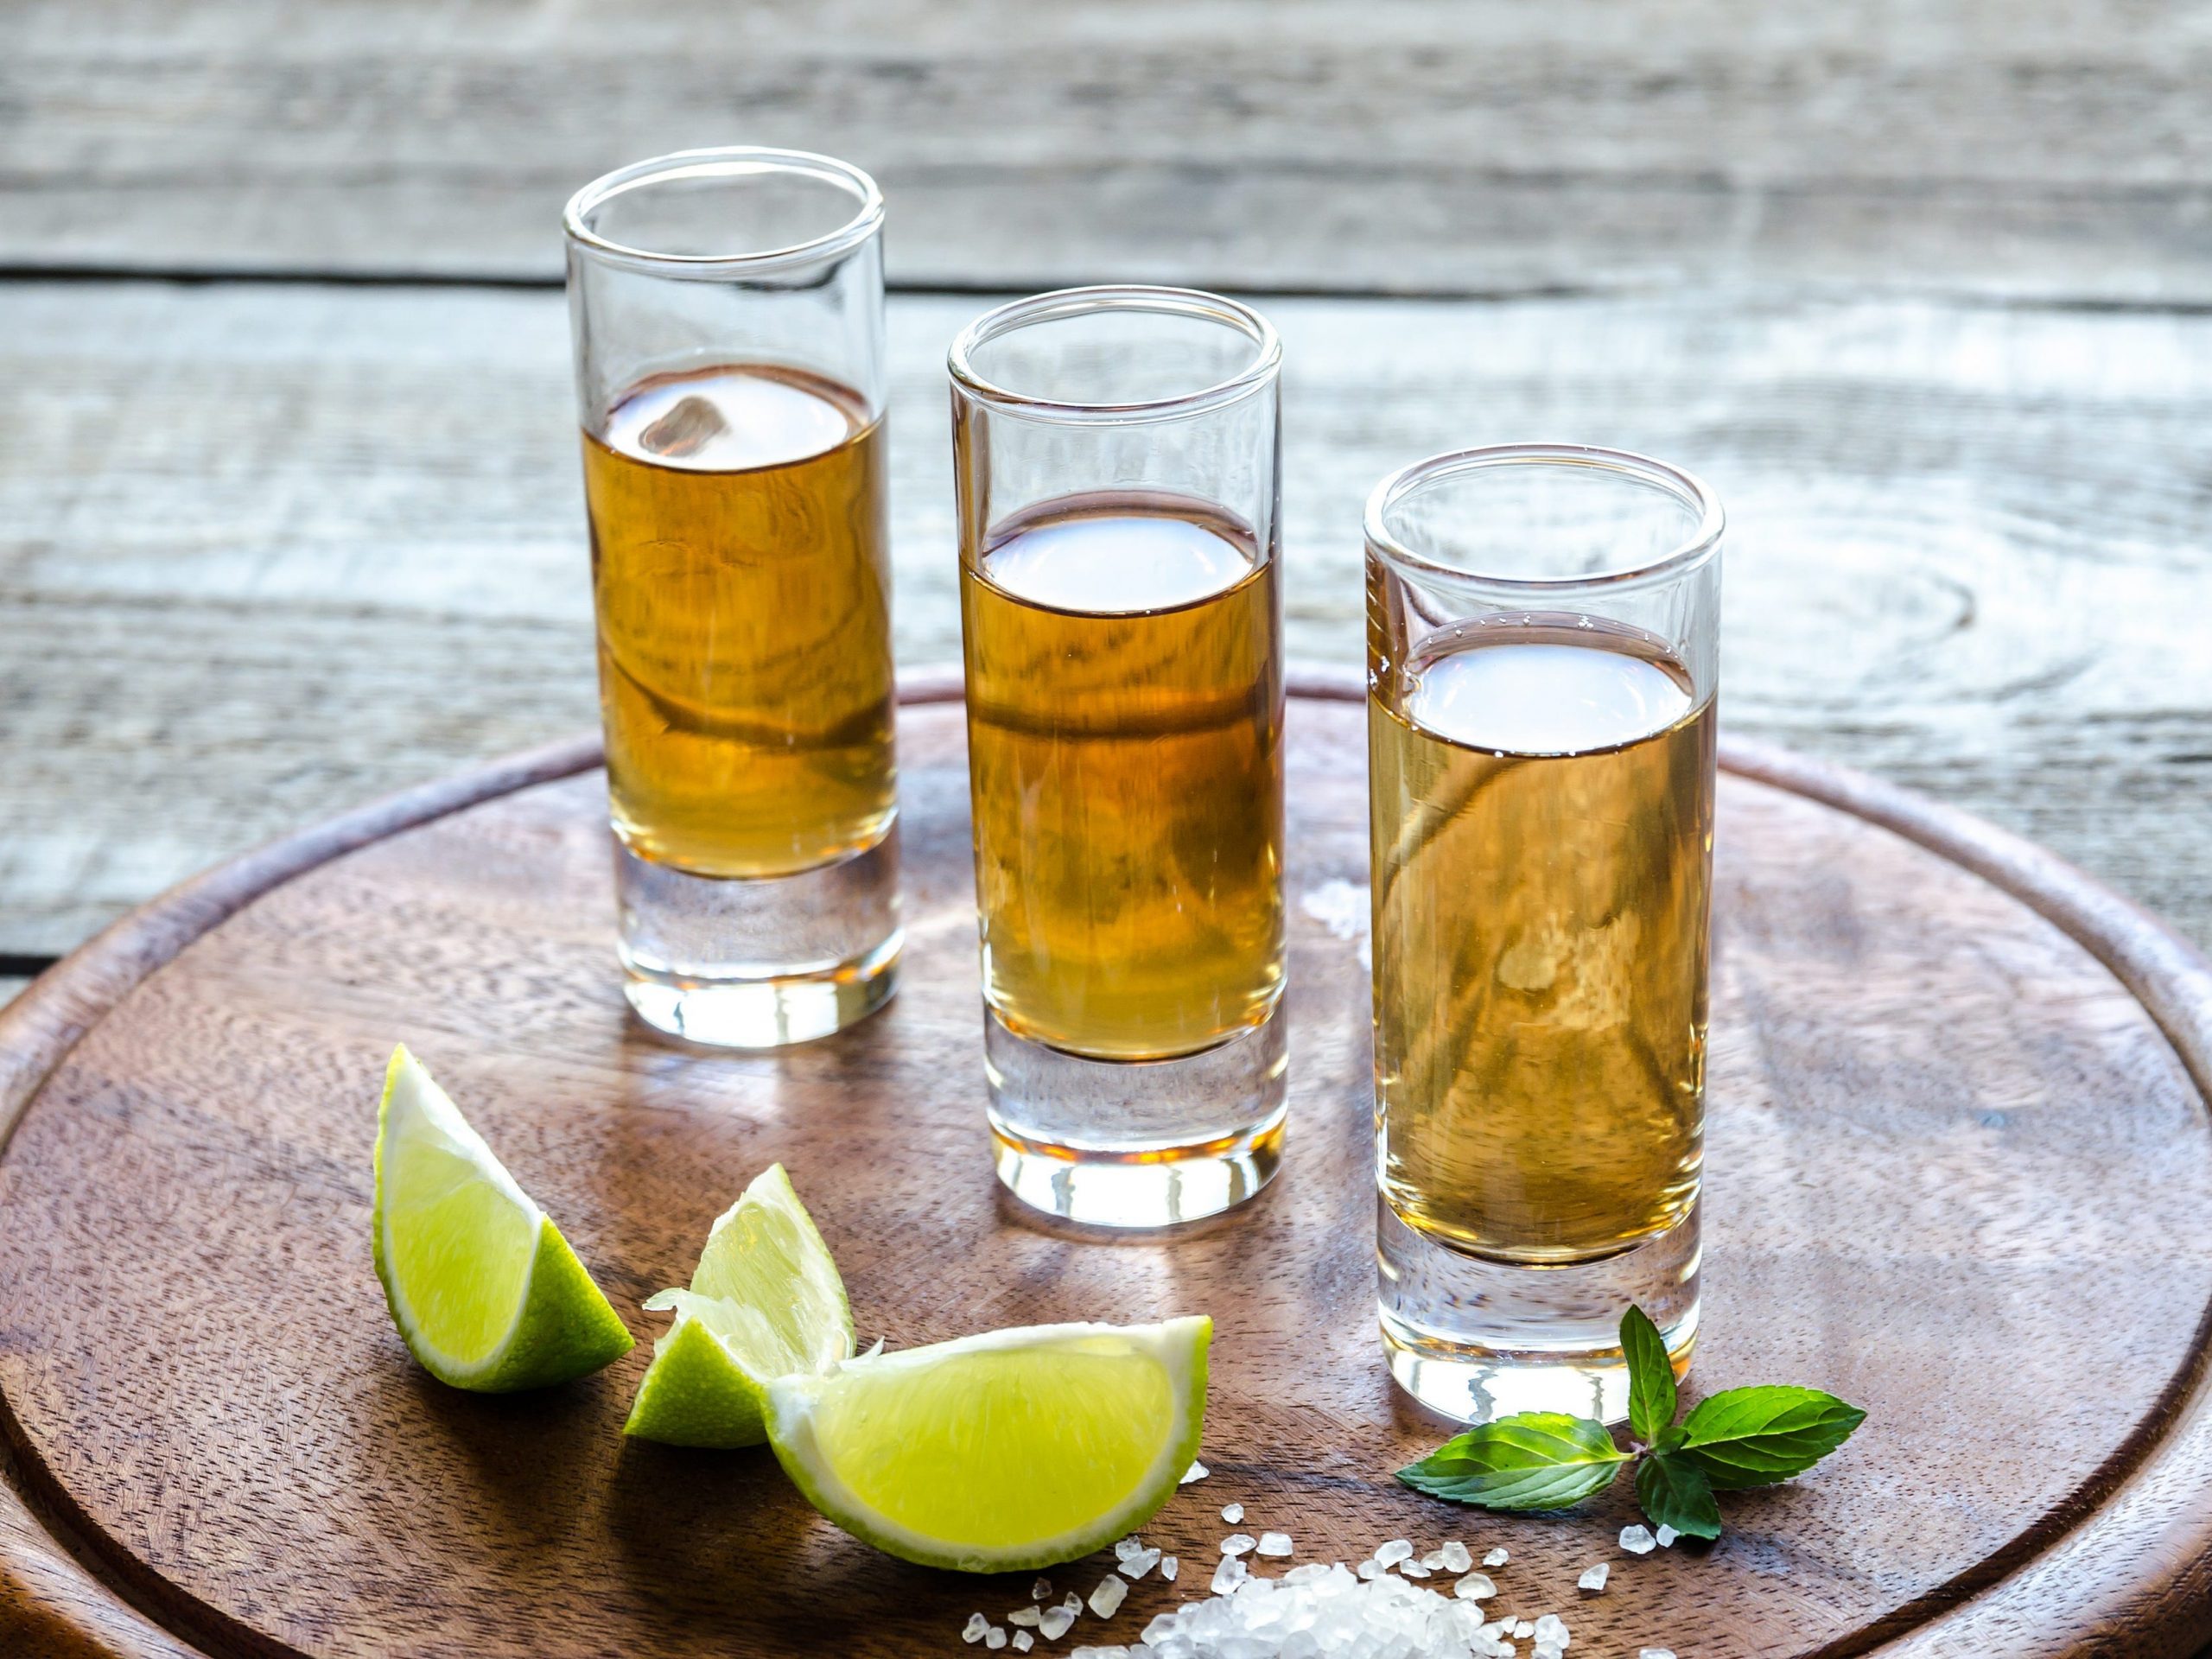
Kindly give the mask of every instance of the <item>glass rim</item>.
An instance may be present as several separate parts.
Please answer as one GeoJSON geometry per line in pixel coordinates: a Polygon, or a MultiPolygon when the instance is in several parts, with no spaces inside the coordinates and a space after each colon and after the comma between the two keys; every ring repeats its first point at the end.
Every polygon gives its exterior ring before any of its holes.
{"type": "Polygon", "coordinates": [[[1633,451],[1595,446],[1529,442],[1484,446],[1440,454],[1410,464],[1384,477],[1370,494],[1363,514],[1363,531],[1370,551],[1393,563],[1429,575],[1523,594],[1560,594],[1643,584],[1686,574],[1713,556],[1725,530],[1726,516],[1717,496],[1699,477],[1685,470],[1633,451]],[[1658,488],[1697,514],[1697,527],[1688,537],[1659,558],[1578,575],[1532,577],[1493,573],[1443,563],[1408,547],[1386,528],[1385,517],[1391,509],[1427,485],[1486,470],[1518,466],[1580,467],[1658,488]]]}
{"type": "Polygon", "coordinates": [[[883,194],[870,174],[849,163],[817,152],[761,146],[727,146],[671,152],[631,163],[602,175],[577,190],[563,208],[563,225],[567,241],[610,264],[640,271],[698,276],[775,272],[831,258],[859,247],[880,230],[885,213],[883,194]],[[806,175],[842,189],[859,204],[855,213],[841,226],[814,238],[775,248],[704,254],[679,254],[633,246],[602,235],[588,224],[589,214],[632,190],[683,179],[740,177],[775,173],[806,175]]]}
{"type": "Polygon", "coordinates": [[[1002,304],[971,321],[955,338],[947,353],[947,370],[957,391],[1002,414],[1068,422],[1163,418],[1210,410],[1237,402],[1274,380],[1280,371],[1282,347],[1275,330],[1264,316],[1249,307],[1207,290],[1153,284],[1102,284],[1051,290],[1002,304]],[[1109,312],[1145,312],[1211,321],[1243,334],[1255,348],[1250,363],[1227,379],[1171,397],[1115,402],[1080,402],[1036,397],[994,383],[974,367],[975,351],[1020,328],[1109,312]]]}

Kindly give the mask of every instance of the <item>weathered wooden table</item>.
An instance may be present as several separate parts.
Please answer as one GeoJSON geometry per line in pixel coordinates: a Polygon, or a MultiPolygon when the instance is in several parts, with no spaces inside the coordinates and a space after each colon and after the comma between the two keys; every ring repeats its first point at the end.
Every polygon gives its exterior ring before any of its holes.
{"type": "Polygon", "coordinates": [[[2212,934],[2212,28],[2181,4],[2020,0],[2002,5],[1766,7],[1748,0],[1128,0],[1091,7],[1004,0],[660,0],[648,8],[464,0],[0,0],[0,995],[131,906],[213,860],[378,793],[589,724],[589,639],[555,217],[573,186],[614,162],[683,145],[754,139],[824,148],[874,169],[889,192],[899,652],[911,666],[957,654],[941,353],[953,329],[1002,291],[1108,277],[1193,281],[1255,297],[1286,336],[1290,646],[1306,658],[1357,660],[1357,508],[1375,477],[1414,455],[1468,442],[1545,435],[1644,448],[1706,474],[1732,510],[1723,710],[1729,728],[1865,767],[2024,832],[2210,942],[2212,934]]]}
{"type": "Polygon", "coordinates": [[[2212,932],[2212,30],[2188,7],[2034,0],[1969,8],[1608,0],[1126,0],[1107,8],[999,0],[661,1],[640,9],[446,0],[4,0],[0,35],[0,971],[33,967],[213,858],[380,792],[589,723],[588,624],[555,220],[566,192],[609,164],[681,145],[755,139],[823,147],[876,169],[890,194],[899,651],[914,665],[957,654],[942,347],[1000,289],[1123,276],[1204,282],[1260,297],[1287,337],[1287,559],[1294,652],[1357,660],[1358,505],[1383,471],[1440,447],[1534,435],[1642,447],[1705,473],[1732,510],[1724,709],[1730,728],[1866,767],[2026,832],[2209,940],[2212,932]]]}

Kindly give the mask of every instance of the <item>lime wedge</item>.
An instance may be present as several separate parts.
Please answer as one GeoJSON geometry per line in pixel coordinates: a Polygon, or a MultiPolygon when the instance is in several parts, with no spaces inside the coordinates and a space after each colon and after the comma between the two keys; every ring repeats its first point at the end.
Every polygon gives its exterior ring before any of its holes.
{"type": "Polygon", "coordinates": [[[757,1445],[766,1438],[763,1418],[766,1384],[779,1376],[825,1370],[854,1353],[854,1325],[843,1286],[830,1253],[779,1164],[759,1175],[710,1230],[689,1290],[663,1290],[644,1304],[649,1311],[675,1310],[676,1324],[658,1341],[624,1431],[636,1437],[683,1446],[726,1447],[757,1445]]]}
{"type": "Polygon", "coordinates": [[[411,1352],[432,1375],[452,1386],[482,1392],[510,1391],[557,1383],[602,1368],[633,1345],[628,1332],[552,1223],[523,1192],[426,1070],[401,1046],[390,1062],[378,1113],[372,1243],[375,1263],[395,1324],[411,1352]]]}
{"type": "Polygon", "coordinates": [[[1075,1559],[1131,1532],[1161,1508],[1193,1459],[1200,1442],[1211,1322],[1202,1316],[1130,1328],[1089,1323],[1020,1328],[847,1362],[826,1375],[779,1377],[767,1387],[769,1440],[788,1474],[817,1509],[847,1532],[892,1554],[925,1565],[982,1573],[1032,1569],[1075,1559]]]}

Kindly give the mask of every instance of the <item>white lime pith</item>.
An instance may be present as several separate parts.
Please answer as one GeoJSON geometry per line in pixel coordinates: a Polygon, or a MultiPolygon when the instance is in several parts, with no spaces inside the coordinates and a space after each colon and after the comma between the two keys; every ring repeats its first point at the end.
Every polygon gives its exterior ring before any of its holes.
{"type": "Polygon", "coordinates": [[[602,1368],[633,1345],[627,1331],[550,1218],[531,1201],[420,1063],[402,1046],[392,1053],[379,1105],[372,1223],[373,1261],[397,1328],[411,1352],[430,1374],[455,1387],[482,1392],[512,1391],[558,1383],[602,1368]]]}
{"type": "Polygon", "coordinates": [[[822,1371],[852,1356],[855,1337],[850,1310],[834,1260],[780,1164],[756,1177],[738,1201],[714,1224],[688,1290],[664,1290],[645,1303],[648,1310],[675,1310],[676,1324],[656,1343],[654,1358],[640,1384],[625,1432],[639,1438],[693,1446],[735,1447],[759,1444],[766,1438],[763,1415],[766,1384],[778,1376],[822,1371]]]}
{"type": "Polygon", "coordinates": [[[1080,1324],[1019,1328],[848,1362],[823,1375],[779,1377],[766,1388],[768,1439],[787,1472],[817,1509],[849,1533],[886,1552],[920,1564],[977,1573],[1032,1569],[1078,1558],[1135,1529],[1164,1505],[1197,1453],[1202,1431],[1211,1320],[1196,1316],[1141,1327],[1080,1324]]]}

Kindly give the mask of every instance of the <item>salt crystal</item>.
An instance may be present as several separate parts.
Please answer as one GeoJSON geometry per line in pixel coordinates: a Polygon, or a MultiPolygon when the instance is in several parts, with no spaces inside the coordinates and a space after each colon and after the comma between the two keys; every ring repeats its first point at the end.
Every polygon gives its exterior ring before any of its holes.
{"type": "Polygon", "coordinates": [[[1007,1624],[1016,1627],[1036,1627],[1041,1621],[1042,1609],[1035,1605],[1028,1607],[1014,1610],[1007,1615],[1007,1624]]]}
{"type": "Polygon", "coordinates": [[[1092,1612],[1101,1618],[1110,1618],[1122,1603],[1128,1592],[1127,1583],[1121,1577],[1109,1574],[1090,1594],[1088,1604],[1092,1612]]]}
{"type": "Polygon", "coordinates": [[[1650,1531],[1642,1524],[1632,1524],[1622,1529],[1618,1538],[1619,1548],[1629,1553],[1638,1555],[1649,1554],[1656,1547],[1656,1541],[1650,1531]]]}
{"type": "Polygon", "coordinates": [[[1221,1553],[1226,1556],[1239,1556],[1255,1549],[1257,1541],[1249,1535],[1238,1533],[1233,1534],[1221,1541],[1220,1547],[1221,1553]]]}
{"type": "Polygon", "coordinates": [[[1637,1659],[1676,1659],[1676,1656],[1671,1650],[1660,1648],[1645,1647],[1638,1649],[1637,1659]]]}
{"type": "Polygon", "coordinates": [[[1677,1530],[1670,1526],[1663,1524],[1658,1528],[1655,1539],[1661,1548],[1670,1548],[1681,1535],[1677,1530]]]}
{"type": "Polygon", "coordinates": [[[1433,1572],[1445,1567],[1445,1558],[1440,1549],[1427,1553],[1419,1558],[1419,1563],[1421,1567],[1433,1572]]]}
{"type": "Polygon", "coordinates": [[[1223,1557],[1212,1577],[1210,1587],[1212,1593],[1217,1596],[1231,1595],[1249,1576],[1249,1569],[1238,1555],[1229,1554],[1223,1557]]]}
{"type": "Polygon", "coordinates": [[[730,429],[728,422],[715,403],[694,394],[682,398],[666,413],[644,428],[637,435],[639,445],[656,454],[681,458],[694,455],[710,442],[730,429]]]}
{"type": "Polygon", "coordinates": [[[1146,1548],[1120,1562],[1118,1570],[1131,1580],[1140,1580],[1163,1559],[1162,1552],[1155,1548],[1146,1548]]]}
{"type": "Polygon", "coordinates": [[[1539,1643],[1563,1649],[1570,1645],[1568,1628],[1558,1616],[1548,1613],[1538,1618],[1534,1625],[1533,1633],[1539,1643]]]}
{"type": "Polygon", "coordinates": [[[1399,1572],[1408,1579],[1424,1580],[1431,1576],[1431,1569],[1419,1561],[1408,1560],[1400,1564],[1399,1572]]]}
{"type": "Polygon", "coordinates": [[[1279,1583],[1293,1586],[1328,1580],[1338,1568],[1330,1564],[1312,1562],[1293,1568],[1283,1575],[1279,1583]]]}
{"type": "Polygon", "coordinates": [[[1478,1600],[1495,1596],[1497,1592],[1494,1581],[1487,1575],[1480,1572],[1471,1572],[1458,1580],[1453,1588],[1454,1596],[1461,1599],[1478,1600]]]}
{"type": "Polygon", "coordinates": [[[1340,941],[1356,942],[1357,957],[1363,969],[1371,969],[1371,905],[1369,887],[1333,878],[1303,896],[1302,909],[1340,941]]]}
{"type": "Polygon", "coordinates": [[[1012,1637],[1012,1646],[1014,1652],[1027,1653],[1034,1644],[1034,1638],[1027,1629],[1015,1630],[1012,1637]]]}
{"type": "Polygon", "coordinates": [[[983,1643],[988,1649],[995,1650],[1004,1649],[1007,1643],[1007,1632],[1002,1628],[993,1624],[985,1633],[983,1643]]]}
{"type": "Polygon", "coordinates": [[[1179,1559],[1173,1555],[1163,1555],[1159,1565],[1160,1577],[1166,1581],[1172,1582],[1175,1580],[1179,1571],[1179,1559]]]}
{"type": "Polygon", "coordinates": [[[1071,1650],[1070,1659],[1131,1659],[1128,1647],[1118,1645],[1079,1646],[1071,1650]]]}
{"type": "Polygon", "coordinates": [[[1224,1522],[1234,1525],[1242,1522],[1244,1517],[1244,1506],[1240,1503],[1232,1502],[1223,1508],[1220,1512],[1221,1517],[1224,1522]]]}
{"type": "Polygon", "coordinates": [[[962,1631],[962,1639],[969,1645],[982,1640],[991,1624],[982,1612],[974,1612],[962,1631]]]}
{"type": "Polygon", "coordinates": [[[1435,1565],[1444,1570],[1455,1573],[1465,1573],[1472,1565],[1472,1558],[1466,1546],[1459,1541],[1447,1541],[1437,1550],[1435,1565]]]}
{"type": "Polygon", "coordinates": [[[1603,1591],[1606,1584],[1610,1570],[1608,1563],[1600,1562],[1587,1568],[1579,1577],[1576,1586],[1582,1591],[1595,1592],[1603,1591]]]}
{"type": "Polygon", "coordinates": [[[1051,1596],[1052,1587],[1049,1579],[1041,1576],[1034,1580],[1031,1588],[1032,1601],[1041,1604],[1051,1596]]]}
{"type": "Polygon", "coordinates": [[[1064,1604],[1045,1610],[1040,1618],[1039,1635],[1046,1640],[1055,1640],[1065,1634],[1073,1624],[1080,1609],[1080,1602],[1071,1605],[1064,1604]]]}
{"type": "Polygon", "coordinates": [[[1117,1560],[1127,1560],[1144,1548],[1141,1539],[1135,1535],[1130,1535],[1116,1541],[1113,1548],[1117,1560]]]}
{"type": "Polygon", "coordinates": [[[1203,1463],[1194,1460],[1179,1480],[1179,1484],[1186,1484],[1208,1478],[1210,1471],[1203,1463]]]}
{"type": "Polygon", "coordinates": [[[1413,1547],[1409,1541],[1402,1538],[1387,1541],[1375,1551],[1374,1559],[1381,1566],[1386,1568],[1409,1559],[1414,1554],[1413,1547]]]}
{"type": "Polygon", "coordinates": [[[1278,1532],[1264,1532],[1260,1537],[1255,1553],[1261,1557],[1289,1557],[1294,1552],[1294,1541],[1290,1535],[1278,1532]]]}
{"type": "Polygon", "coordinates": [[[1525,1620],[1516,1621],[1510,1632],[1517,1639],[1526,1639],[1534,1634],[1535,1627],[1533,1622],[1525,1620]]]}
{"type": "Polygon", "coordinates": [[[1483,1559],[1483,1566],[1489,1567],[1493,1567],[1506,1565],[1510,1558],[1508,1551],[1504,1547],[1497,1547],[1489,1551],[1483,1559]]]}
{"type": "Polygon", "coordinates": [[[1372,1582],[1382,1576],[1384,1570],[1378,1562],[1371,1559],[1359,1564],[1357,1569],[1357,1576],[1361,1581],[1372,1582]]]}

